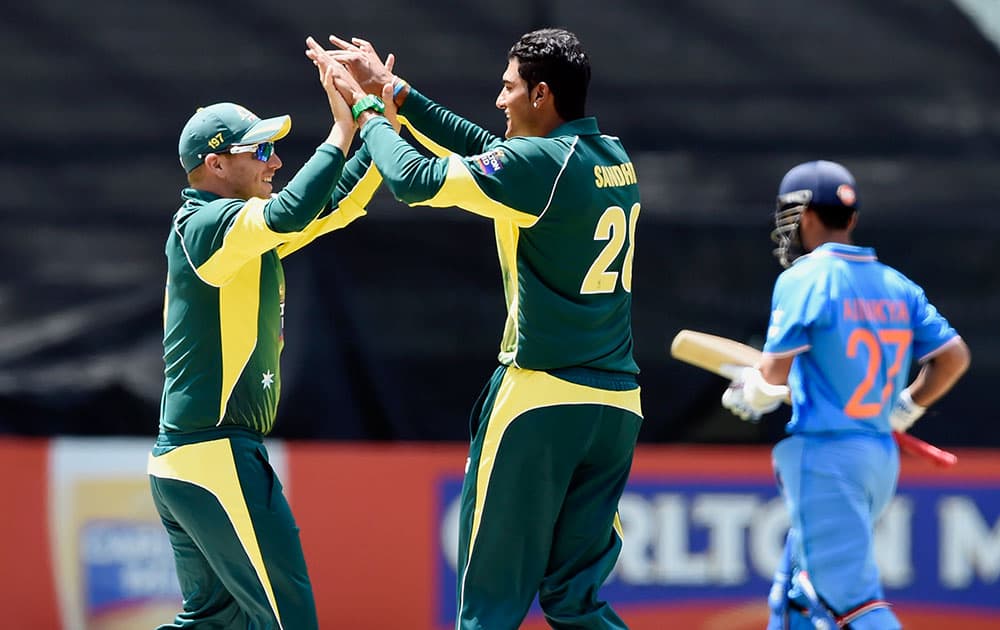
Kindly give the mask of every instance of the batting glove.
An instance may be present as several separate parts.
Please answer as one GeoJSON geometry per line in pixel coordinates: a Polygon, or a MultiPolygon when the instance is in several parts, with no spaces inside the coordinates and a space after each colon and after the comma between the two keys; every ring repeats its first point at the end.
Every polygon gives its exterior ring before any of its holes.
{"type": "Polygon", "coordinates": [[[909,388],[904,388],[899,394],[890,413],[889,421],[892,429],[897,432],[903,433],[909,430],[912,426],[926,411],[926,407],[919,405],[913,401],[909,388]]]}
{"type": "Polygon", "coordinates": [[[751,367],[743,367],[738,373],[722,396],[722,405],[734,414],[744,420],[757,423],[762,415],[774,411],[789,394],[789,388],[785,385],[774,385],[766,382],[758,369],[751,367]]]}

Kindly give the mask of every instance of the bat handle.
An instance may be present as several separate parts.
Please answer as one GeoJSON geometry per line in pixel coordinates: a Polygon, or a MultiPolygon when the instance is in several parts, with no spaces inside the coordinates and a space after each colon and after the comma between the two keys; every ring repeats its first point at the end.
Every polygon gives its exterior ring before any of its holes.
{"type": "Polygon", "coordinates": [[[719,366],[718,370],[718,374],[731,380],[735,380],[740,376],[741,372],[746,366],[737,364],[726,363],[719,366]]]}

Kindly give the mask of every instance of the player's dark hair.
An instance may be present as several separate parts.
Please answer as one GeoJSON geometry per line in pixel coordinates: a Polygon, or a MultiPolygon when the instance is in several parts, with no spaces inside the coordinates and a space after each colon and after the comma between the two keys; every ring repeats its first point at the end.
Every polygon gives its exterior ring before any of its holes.
{"type": "Polygon", "coordinates": [[[824,226],[829,229],[843,229],[847,228],[852,217],[856,213],[856,209],[838,205],[811,204],[809,207],[815,212],[824,226]]]}
{"type": "Polygon", "coordinates": [[[587,92],[591,75],[590,61],[576,35],[566,30],[557,28],[545,28],[524,34],[511,48],[508,54],[508,60],[517,58],[519,65],[519,76],[526,81],[529,91],[537,84],[545,82],[552,92],[557,113],[566,121],[574,120],[584,116],[587,92]]]}

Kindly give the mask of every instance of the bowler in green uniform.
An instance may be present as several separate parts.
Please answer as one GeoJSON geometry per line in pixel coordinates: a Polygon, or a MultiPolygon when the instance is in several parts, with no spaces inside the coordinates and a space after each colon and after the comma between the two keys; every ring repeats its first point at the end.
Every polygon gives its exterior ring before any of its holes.
{"type": "Polygon", "coordinates": [[[584,115],[590,72],[589,59],[574,34],[558,28],[528,32],[510,49],[496,106],[507,115],[506,138],[499,138],[432,101],[389,72],[366,41],[331,39],[342,50],[327,52],[311,41],[308,55],[321,66],[345,64],[352,74],[335,68],[337,84],[357,117],[365,145],[393,194],[408,205],[454,206],[493,220],[508,313],[499,351],[499,365],[472,412],[472,438],[461,500],[456,629],[517,629],[536,595],[549,624],[555,628],[625,629],[625,624],[597,592],[616,562],[622,543],[616,508],[628,477],[642,417],[631,326],[632,263],[640,199],[635,167],[618,138],[600,133],[596,119],[584,115]],[[440,157],[426,158],[399,136],[382,113],[398,106],[400,115],[419,140],[440,157]]]}
{"type": "Polygon", "coordinates": [[[153,499],[172,543],[184,608],[166,628],[310,630],[318,627],[316,608],[296,523],[262,441],[274,424],[281,386],[280,366],[286,297],[281,259],[321,235],[345,226],[360,216],[381,180],[366,150],[360,150],[344,165],[356,128],[348,106],[334,88],[329,74],[321,75],[334,119],[330,135],[280,193],[272,195],[272,177],[282,165],[273,145],[290,131],[288,115],[262,120],[241,105],[220,102],[198,110],[184,126],[179,142],[179,156],[189,181],[165,244],[168,270],[164,310],[165,379],[158,437],[148,463],[153,499]]]}

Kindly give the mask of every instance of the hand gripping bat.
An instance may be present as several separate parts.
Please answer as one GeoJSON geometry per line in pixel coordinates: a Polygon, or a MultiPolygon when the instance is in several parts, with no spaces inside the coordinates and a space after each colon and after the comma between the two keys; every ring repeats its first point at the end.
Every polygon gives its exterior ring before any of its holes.
{"type": "MultiPolygon", "coordinates": [[[[681,330],[673,339],[670,349],[671,356],[684,362],[731,379],[742,367],[756,365],[760,360],[761,354],[759,350],[731,339],[692,330],[681,330]]],[[[892,432],[901,451],[928,459],[935,464],[942,467],[950,467],[957,463],[957,455],[938,448],[916,437],[906,433],[892,432]]],[[[785,403],[791,403],[786,398],[785,403]]]]}

